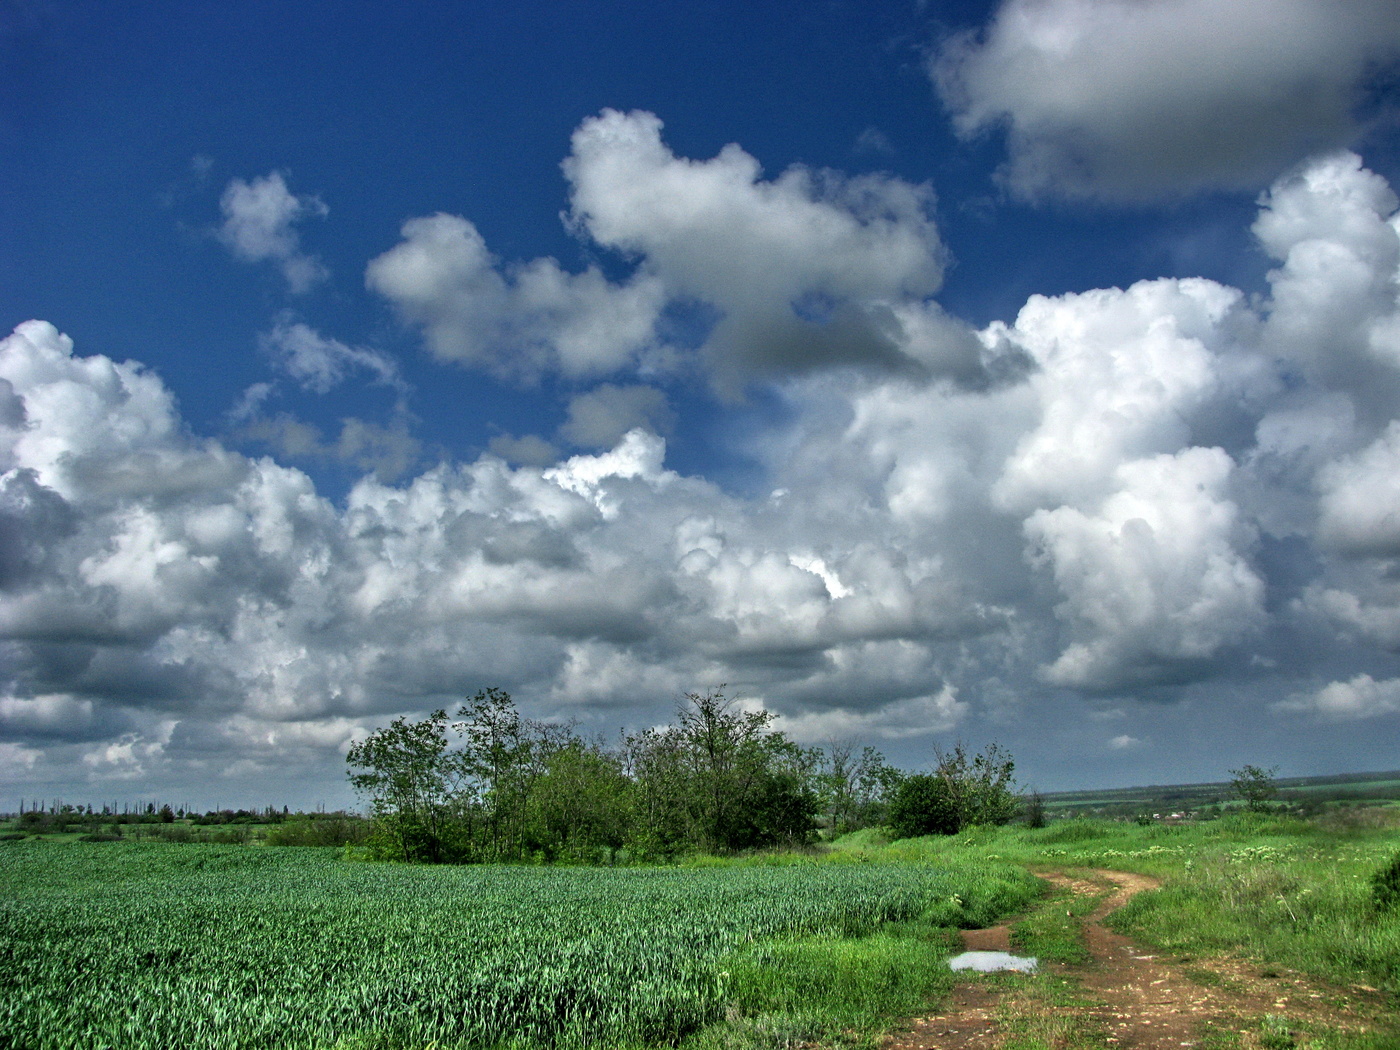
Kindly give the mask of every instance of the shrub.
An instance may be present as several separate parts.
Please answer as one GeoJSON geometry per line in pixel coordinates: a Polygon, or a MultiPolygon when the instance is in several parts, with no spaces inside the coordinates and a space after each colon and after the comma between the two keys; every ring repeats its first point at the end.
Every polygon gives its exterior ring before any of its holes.
{"type": "Polygon", "coordinates": [[[1377,909],[1383,911],[1400,907],[1400,852],[1397,852],[1388,864],[1375,873],[1372,879],[1373,900],[1377,909]]]}
{"type": "Polygon", "coordinates": [[[960,831],[961,823],[955,798],[946,780],[936,775],[917,774],[906,777],[897,790],[889,810],[889,823],[895,838],[909,838],[933,834],[953,835],[960,831]]]}

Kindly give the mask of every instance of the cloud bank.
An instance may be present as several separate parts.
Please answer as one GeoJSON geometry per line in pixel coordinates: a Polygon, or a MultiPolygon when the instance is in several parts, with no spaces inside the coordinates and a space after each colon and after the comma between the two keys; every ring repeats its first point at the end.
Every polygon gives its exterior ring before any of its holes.
{"type": "MultiPolygon", "coordinates": [[[[972,333],[937,312],[941,251],[924,187],[791,170],[770,181],[738,146],[704,162],[675,157],[649,115],[606,113],[581,125],[568,162],[572,221],[599,245],[631,253],[637,268],[621,282],[539,261],[512,268],[491,256],[465,218],[412,219],[402,241],[370,264],[369,277],[439,357],[513,375],[633,376],[577,395],[561,435],[584,452],[562,460],[546,440],[505,436],[473,462],[444,461],[399,483],[369,473],[336,503],[303,472],[191,433],[162,379],[138,363],[86,355],[47,322],[23,323],[0,347],[0,776],[16,783],[258,783],[292,768],[335,779],[347,743],[398,712],[429,710],[489,683],[512,690],[534,711],[604,731],[665,716],[680,691],[726,683],[804,741],[851,734],[892,742],[925,740],[1009,702],[1024,712],[1070,697],[1169,700],[1200,684],[1287,697],[1278,718],[1393,717],[1400,624],[1397,410],[1400,224],[1392,191],[1351,153],[1328,154],[1279,179],[1262,200],[1254,233],[1277,264],[1264,300],[1204,279],[1169,279],[1027,301],[1016,317],[972,333]],[[664,433],[674,417],[648,370],[692,367],[720,386],[767,377],[791,411],[752,445],[768,483],[761,495],[741,495],[667,467],[664,433]],[[709,304],[715,320],[687,342],[657,335],[664,304],[684,298],[709,304]],[[1302,549],[1283,573],[1275,549],[1302,549]]],[[[393,384],[389,361],[288,322],[269,335],[269,348],[292,378],[320,391],[356,373],[393,384]]]]}

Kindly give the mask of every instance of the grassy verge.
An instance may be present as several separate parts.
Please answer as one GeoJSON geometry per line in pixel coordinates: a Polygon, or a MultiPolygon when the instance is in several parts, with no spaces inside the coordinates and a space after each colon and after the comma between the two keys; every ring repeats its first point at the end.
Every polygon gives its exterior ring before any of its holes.
{"type": "Polygon", "coordinates": [[[1197,825],[1140,825],[1091,820],[1064,821],[1044,829],[975,828],[957,836],[886,843],[869,833],[838,842],[838,849],[855,857],[955,862],[1009,862],[1035,868],[1108,868],[1149,874],[1164,880],[1163,890],[1139,896],[1110,920],[1113,927],[1157,946],[1182,953],[1242,952],[1265,964],[1293,970],[1345,986],[1364,985],[1400,996],[1400,909],[1377,911],[1371,900],[1371,876],[1400,849],[1400,823],[1378,821],[1343,824],[1256,815],[1242,815],[1197,825]]]}

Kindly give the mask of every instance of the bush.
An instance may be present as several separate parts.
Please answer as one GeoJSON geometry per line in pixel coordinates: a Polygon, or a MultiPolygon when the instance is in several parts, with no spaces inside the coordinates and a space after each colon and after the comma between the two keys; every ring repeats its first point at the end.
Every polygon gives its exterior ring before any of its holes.
{"type": "Polygon", "coordinates": [[[896,839],[931,834],[956,834],[964,828],[976,825],[1004,825],[1014,817],[1019,807],[1011,776],[1014,766],[1012,759],[994,743],[981,753],[969,756],[960,742],[949,752],[936,751],[938,765],[934,774],[908,776],[900,785],[890,805],[889,822],[896,839]]]}
{"type": "Polygon", "coordinates": [[[960,831],[961,823],[955,799],[946,780],[936,775],[916,774],[908,777],[901,783],[889,807],[889,824],[895,838],[909,838],[933,834],[953,835],[960,831]]]}
{"type": "Polygon", "coordinates": [[[1400,852],[1397,852],[1388,864],[1375,873],[1372,880],[1373,900],[1377,909],[1384,911],[1400,907],[1400,852]]]}

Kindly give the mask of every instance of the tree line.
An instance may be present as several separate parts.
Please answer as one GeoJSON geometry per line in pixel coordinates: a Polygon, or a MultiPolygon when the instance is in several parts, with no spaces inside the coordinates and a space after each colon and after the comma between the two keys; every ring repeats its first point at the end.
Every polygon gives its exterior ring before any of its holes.
{"type": "Polygon", "coordinates": [[[691,852],[719,853],[811,842],[820,827],[835,835],[877,824],[890,824],[899,836],[955,831],[969,823],[1006,823],[1016,811],[1011,758],[994,746],[972,757],[960,746],[939,757],[934,773],[910,775],[892,766],[873,748],[835,742],[824,748],[802,748],[773,727],[771,713],[745,710],[720,691],[687,694],[670,725],[622,735],[616,743],[583,737],[572,727],[523,717],[506,691],[487,689],[466,700],[451,718],[443,708],[418,721],[398,718],[352,746],[347,755],[351,785],[369,804],[373,827],[367,845],[381,859],[437,863],[532,861],[595,862],[658,859],[691,852]]]}

